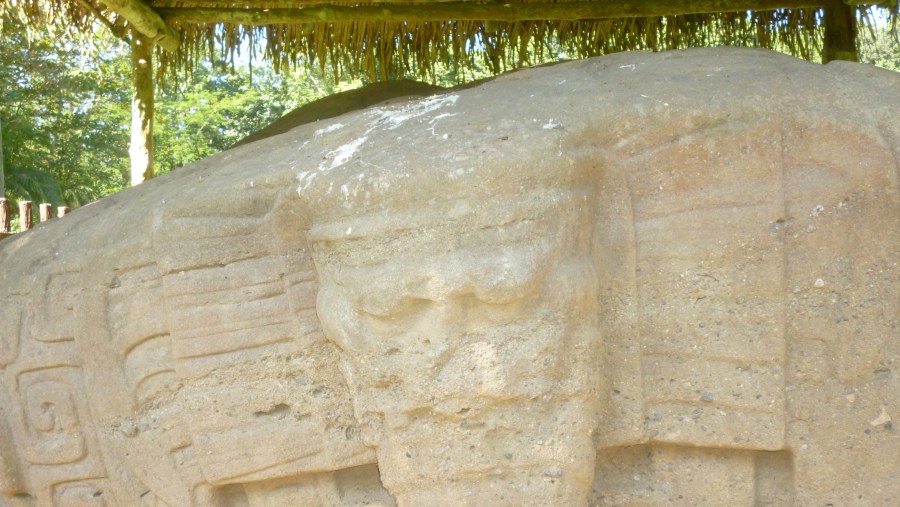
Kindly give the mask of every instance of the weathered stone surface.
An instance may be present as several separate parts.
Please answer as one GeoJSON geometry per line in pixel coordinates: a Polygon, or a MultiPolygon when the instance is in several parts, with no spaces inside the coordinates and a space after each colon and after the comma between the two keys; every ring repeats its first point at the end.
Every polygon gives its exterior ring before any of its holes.
{"type": "Polygon", "coordinates": [[[329,119],[350,112],[394,100],[398,101],[413,97],[433,95],[444,90],[442,87],[411,80],[398,80],[372,83],[360,88],[333,94],[295,109],[259,131],[252,134],[239,141],[235,146],[239,146],[279,134],[285,133],[298,126],[308,123],[329,119]]]}
{"type": "Polygon", "coordinates": [[[0,244],[0,505],[895,505],[900,503],[900,439],[892,421],[900,411],[900,119],[900,76],[857,64],[814,65],[765,51],[721,49],[652,54],[629,53],[510,74],[471,89],[353,112],[234,149],[81,209],[0,244]]]}

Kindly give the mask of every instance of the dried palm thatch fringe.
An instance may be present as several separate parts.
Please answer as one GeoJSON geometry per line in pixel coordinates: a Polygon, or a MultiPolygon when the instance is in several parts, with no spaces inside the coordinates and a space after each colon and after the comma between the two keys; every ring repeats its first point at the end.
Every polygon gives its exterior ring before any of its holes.
{"type": "MultiPolygon", "coordinates": [[[[661,50],[703,46],[730,45],[776,49],[810,60],[818,58],[823,44],[822,10],[815,8],[790,9],[576,21],[442,21],[438,22],[356,21],[337,23],[324,22],[254,26],[225,23],[172,23],[180,38],[179,50],[172,52],[158,51],[161,71],[170,74],[191,70],[206,59],[215,60],[225,55],[231,58],[251,40],[264,44],[263,57],[277,70],[302,66],[331,65],[335,73],[363,74],[372,80],[399,78],[407,74],[434,75],[437,65],[469,71],[480,62],[491,72],[498,73],[521,66],[562,58],[580,58],[628,50],[661,50]]],[[[0,3],[0,15],[16,15],[32,26],[48,23],[60,23],[79,33],[89,33],[97,12],[102,15],[107,26],[123,33],[128,24],[98,0],[7,0],[0,3]]],[[[189,7],[194,8],[251,7],[255,9],[282,8],[300,3],[307,5],[361,5],[319,0],[246,0],[239,2],[228,0],[150,0],[145,3],[156,9],[189,7]]],[[[897,37],[898,6],[894,3],[893,7],[880,7],[889,17],[897,37]]],[[[383,0],[379,5],[412,5],[403,0],[383,0]]],[[[872,21],[862,15],[859,29],[866,29],[872,21]]]]}

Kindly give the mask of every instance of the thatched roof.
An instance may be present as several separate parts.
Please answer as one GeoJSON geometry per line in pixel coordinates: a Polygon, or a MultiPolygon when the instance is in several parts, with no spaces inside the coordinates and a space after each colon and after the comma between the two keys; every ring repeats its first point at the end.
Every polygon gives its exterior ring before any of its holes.
{"type": "MultiPolygon", "coordinates": [[[[845,3],[862,4],[870,2],[831,0],[633,0],[629,2],[602,1],[511,0],[507,2],[460,0],[391,0],[354,2],[321,0],[5,0],[0,3],[0,14],[13,11],[32,24],[58,20],[77,30],[87,31],[93,19],[99,19],[120,35],[135,29],[168,50],[158,54],[167,69],[188,69],[212,54],[231,54],[251,39],[263,48],[263,56],[276,68],[330,63],[344,71],[363,72],[380,79],[416,72],[430,73],[439,65],[472,67],[479,57],[492,72],[547,59],[584,57],[625,50],[644,49],[658,50],[722,44],[776,48],[810,60],[820,53],[824,38],[823,6],[853,12],[845,3]]],[[[898,17],[896,0],[882,8],[895,22],[898,17]]]]}

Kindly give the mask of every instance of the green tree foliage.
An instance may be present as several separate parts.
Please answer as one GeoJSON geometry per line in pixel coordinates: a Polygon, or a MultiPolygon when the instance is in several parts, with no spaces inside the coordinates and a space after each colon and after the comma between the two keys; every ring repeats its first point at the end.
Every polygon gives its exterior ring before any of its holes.
{"type": "Polygon", "coordinates": [[[278,75],[267,67],[256,69],[251,73],[248,66],[228,67],[223,62],[215,66],[206,65],[196,70],[193,75],[180,82],[168,82],[162,88],[157,98],[156,115],[156,126],[154,138],[156,172],[161,174],[227,149],[244,137],[268,125],[289,111],[306,103],[353,86],[353,82],[336,82],[330,74],[302,72],[278,75]]]}
{"type": "Polygon", "coordinates": [[[81,47],[49,33],[29,40],[19,30],[6,26],[0,44],[0,116],[2,124],[6,194],[14,200],[23,199],[75,206],[88,202],[122,187],[127,160],[129,102],[127,56],[115,41],[100,35],[92,48],[81,47]]]}
{"type": "MultiPolygon", "coordinates": [[[[5,193],[12,201],[29,200],[76,207],[129,186],[129,160],[131,84],[130,51],[127,44],[106,34],[101,26],[89,47],[50,33],[25,35],[24,30],[16,30],[15,20],[7,20],[0,46],[0,124],[4,153],[5,193]]],[[[331,74],[320,72],[277,75],[266,67],[254,69],[252,74],[247,66],[227,66],[222,62],[200,68],[186,79],[168,81],[157,90],[155,138],[157,173],[164,173],[229,148],[235,142],[279,118],[283,113],[308,102],[360,83],[336,82],[331,74]]]]}
{"type": "Polygon", "coordinates": [[[865,30],[860,33],[860,61],[890,70],[900,72],[900,25],[893,32],[889,26],[876,26],[869,30],[865,30]]]}

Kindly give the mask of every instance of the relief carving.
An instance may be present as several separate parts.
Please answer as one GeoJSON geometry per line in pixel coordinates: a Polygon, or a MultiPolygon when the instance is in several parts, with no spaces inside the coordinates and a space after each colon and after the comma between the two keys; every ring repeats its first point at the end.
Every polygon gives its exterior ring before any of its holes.
{"type": "Polygon", "coordinates": [[[22,317],[24,310],[21,297],[9,296],[0,307],[0,368],[7,366],[17,358],[22,331],[22,317]]]}
{"type": "Polygon", "coordinates": [[[84,457],[86,450],[71,386],[66,383],[52,380],[43,380],[43,374],[40,370],[20,379],[21,400],[24,413],[24,432],[27,436],[23,454],[33,464],[62,464],[77,461],[84,457]]]}
{"type": "Polygon", "coordinates": [[[900,445],[892,421],[900,411],[900,167],[900,78],[856,64],[814,65],[764,51],[718,49],[655,54],[629,53],[525,71],[433,97],[372,107],[241,146],[134,189],[135,204],[118,195],[40,227],[61,244],[56,258],[22,235],[0,244],[0,503],[32,505],[215,506],[366,505],[892,505],[899,497],[900,445]],[[150,212],[139,203],[165,203],[150,212]]]}

